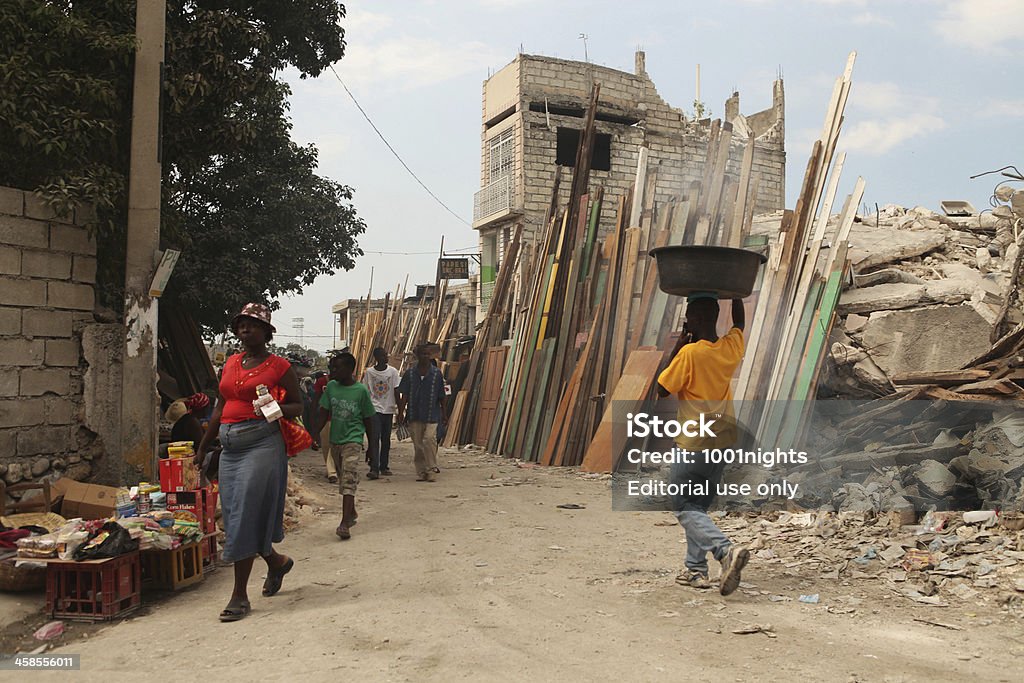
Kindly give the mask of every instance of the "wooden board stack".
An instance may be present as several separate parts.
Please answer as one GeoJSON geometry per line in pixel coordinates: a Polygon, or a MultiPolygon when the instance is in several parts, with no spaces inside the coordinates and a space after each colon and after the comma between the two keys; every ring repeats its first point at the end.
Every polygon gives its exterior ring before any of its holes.
{"type": "Polygon", "coordinates": [[[848,196],[835,228],[830,230],[830,218],[845,157],[844,153],[834,158],[856,54],[851,52],[843,75],[836,82],[820,138],[814,144],[795,210],[785,213],[781,232],[771,249],[760,287],[759,304],[746,337],[747,349],[734,392],[740,421],[753,430],[759,442],[769,448],[793,442],[799,434],[817,383],[818,370],[823,359],[842,284],[848,274],[848,239],[864,189],[864,180],[859,178],[852,194],[848,196]]]}
{"type": "MultiPolygon", "coordinates": [[[[652,396],[656,372],[665,359],[659,349],[671,347],[682,316],[683,300],[660,292],[649,248],[672,244],[744,246],[750,233],[759,178],[753,171],[754,139],[748,136],[739,166],[727,169],[734,132],[730,123],[712,122],[703,175],[670,200],[656,203],[657,178],[645,148],[640,149],[635,186],[629,195],[615,198],[616,220],[605,238],[599,239],[603,190],[588,191],[589,163],[600,87],[595,85],[588,108],[568,204],[559,209],[557,179],[543,232],[534,244],[524,244],[518,229],[501,268],[490,306],[477,341],[449,429],[446,445],[474,442],[494,452],[551,465],[582,465],[587,471],[608,471],[616,466],[619,452],[610,440],[611,401],[638,402],[652,396]],[[516,291],[527,293],[518,307],[513,300],[516,291]]],[[[836,228],[830,232],[829,214],[838,188],[841,155],[826,189],[850,82],[853,54],[837,84],[821,140],[815,143],[797,209],[787,213],[783,229],[770,251],[748,340],[747,360],[737,386],[738,398],[777,398],[812,397],[847,262],[847,238],[863,189],[862,180],[847,201],[836,228]]],[[[799,428],[800,413],[787,409],[753,416],[767,433],[784,434],[799,428]]]]}
{"type": "Polygon", "coordinates": [[[414,361],[413,354],[415,348],[420,342],[430,341],[440,345],[442,358],[446,357],[454,342],[452,334],[462,302],[459,295],[447,297],[447,281],[442,280],[434,298],[428,301],[425,294],[419,301],[411,304],[406,301],[408,278],[404,284],[385,296],[382,310],[371,310],[369,293],[366,302],[366,309],[363,316],[356,322],[350,348],[360,365],[372,364],[372,350],[379,346],[389,351],[390,363],[402,371],[414,361]]]}

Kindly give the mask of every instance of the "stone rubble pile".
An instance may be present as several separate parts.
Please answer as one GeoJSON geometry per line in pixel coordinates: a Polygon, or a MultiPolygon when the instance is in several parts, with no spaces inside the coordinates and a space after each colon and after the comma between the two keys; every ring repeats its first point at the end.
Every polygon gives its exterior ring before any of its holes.
{"type": "MultiPolygon", "coordinates": [[[[988,517],[972,524],[960,513],[928,513],[919,525],[905,526],[896,513],[880,516],[862,512],[808,512],[798,513],[782,512],[771,514],[729,516],[718,522],[732,539],[750,548],[753,562],[774,567],[782,573],[805,579],[810,574],[848,586],[858,580],[878,581],[895,596],[924,605],[940,607],[969,604],[995,604],[1011,610],[1018,616],[1024,614],[1024,516],[988,517]]],[[[855,613],[857,600],[842,602],[834,585],[814,581],[808,590],[820,591],[831,612],[855,613]]],[[[792,600],[792,596],[768,596],[772,600],[792,600]]]]}
{"type": "MultiPolygon", "coordinates": [[[[1002,186],[994,194],[998,207],[975,216],[945,216],[919,206],[911,209],[890,205],[857,220],[850,237],[854,277],[841,295],[818,398],[865,399],[816,432],[818,450],[808,465],[780,473],[774,478],[800,484],[798,506],[848,512],[898,513],[908,525],[927,510],[1024,509],[1024,420],[1016,417],[1024,393],[1024,308],[1019,289],[1024,238],[1024,191],[1002,186]]],[[[754,230],[768,235],[778,226],[777,217],[765,217],[754,230]]],[[[767,478],[767,474],[733,473],[737,479],[767,478]]]]}
{"type": "Polygon", "coordinates": [[[1024,319],[1017,293],[1020,249],[1019,239],[1024,218],[1024,191],[1009,190],[1010,203],[975,216],[949,217],[921,207],[907,209],[891,205],[861,219],[850,234],[854,281],[842,294],[838,308],[840,320],[833,332],[831,350],[824,378],[825,390],[843,397],[872,398],[895,393],[895,383],[906,373],[957,370],[991,349],[993,328],[998,328],[997,338],[1024,319]]]}

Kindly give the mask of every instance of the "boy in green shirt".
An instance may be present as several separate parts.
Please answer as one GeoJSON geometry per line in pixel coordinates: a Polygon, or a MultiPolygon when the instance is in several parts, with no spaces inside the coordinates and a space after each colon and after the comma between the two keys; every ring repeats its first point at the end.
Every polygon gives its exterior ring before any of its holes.
{"type": "Polygon", "coordinates": [[[353,376],[356,366],[356,359],[351,353],[342,353],[330,358],[329,367],[331,380],[327,383],[320,400],[319,423],[320,431],[329,420],[330,428],[331,455],[337,471],[340,475],[339,487],[343,498],[343,516],[336,533],[341,540],[347,540],[351,537],[350,528],[356,524],[355,495],[359,480],[359,469],[363,460],[363,438],[368,435],[371,444],[374,438],[372,418],[375,414],[368,388],[363,384],[356,382],[353,376]]]}

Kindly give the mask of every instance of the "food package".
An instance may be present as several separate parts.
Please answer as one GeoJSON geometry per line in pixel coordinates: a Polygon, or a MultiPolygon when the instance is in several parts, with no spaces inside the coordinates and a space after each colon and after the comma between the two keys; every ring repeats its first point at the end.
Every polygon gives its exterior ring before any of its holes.
{"type": "Polygon", "coordinates": [[[64,560],[73,560],[73,555],[77,548],[87,541],[89,537],[89,533],[86,529],[85,523],[80,519],[75,519],[68,522],[56,531],[54,533],[57,543],[57,558],[64,560]]]}
{"type": "Polygon", "coordinates": [[[193,442],[189,441],[181,441],[179,442],[173,442],[168,445],[168,457],[172,459],[191,457],[195,455],[193,442]]]}
{"type": "Polygon", "coordinates": [[[31,559],[50,558],[57,556],[57,540],[56,535],[51,533],[46,535],[34,536],[20,539],[16,541],[18,557],[31,559]]]}

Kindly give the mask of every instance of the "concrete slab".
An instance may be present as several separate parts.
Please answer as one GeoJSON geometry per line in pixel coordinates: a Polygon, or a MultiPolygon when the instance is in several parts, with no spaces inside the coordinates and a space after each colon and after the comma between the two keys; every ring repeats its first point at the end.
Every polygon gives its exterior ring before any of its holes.
{"type": "Polygon", "coordinates": [[[846,290],[841,296],[837,310],[840,315],[912,308],[932,304],[957,304],[969,300],[978,287],[978,281],[965,279],[926,280],[923,284],[891,283],[846,290]]]}
{"type": "Polygon", "coordinates": [[[910,310],[877,312],[872,314],[863,331],[863,345],[875,362],[889,376],[910,372],[948,370],[957,369],[990,349],[989,336],[990,326],[969,303],[955,306],[933,306],[910,310]]]}
{"type": "Polygon", "coordinates": [[[838,315],[846,315],[854,313],[868,313],[878,311],[911,308],[922,304],[927,297],[927,289],[925,285],[921,285],[902,283],[890,283],[848,290],[842,293],[837,309],[838,315]]]}
{"type": "Polygon", "coordinates": [[[950,494],[956,483],[956,476],[944,465],[934,460],[923,460],[915,475],[921,487],[927,490],[935,496],[940,498],[950,494]]]}
{"type": "Polygon", "coordinates": [[[885,226],[875,227],[860,223],[854,225],[850,235],[850,258],[856,270],[862,270],[925,254],[940,248],[946,243],[946,232],[933,230],[903,230],[885,226]]]}

